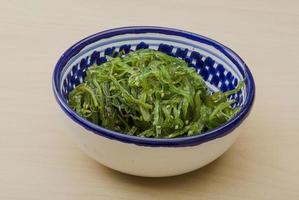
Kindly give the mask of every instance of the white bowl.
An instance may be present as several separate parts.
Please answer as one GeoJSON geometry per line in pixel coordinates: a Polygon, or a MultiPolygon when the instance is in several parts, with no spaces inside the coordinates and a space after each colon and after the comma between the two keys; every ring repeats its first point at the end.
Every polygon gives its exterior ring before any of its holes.
{"type": "Polygon", "coordinates": [[[66,121],[71,133],[77,141],[81,149],[94,159],[106,166],[121,172],[139,176],[158,177],[178,175],[195,170],[213,161],[226,151],[233,143],[239,134],[239,129],[235,130],[248,115],[254,102],[255,90],[254,80],[247,66],[237,54],[223,45],[209,38],[181,30],[158,27],[138,26],[136,27],[127,27],[114,29],[98,33],[82,40],[67,50],[58,61],[53,74],[53,88],[56,99],[62,109],[67,116],[66,121]],[[75,87],[82,82],[87,68],[96,62],[100,64],[106,61],[106,56],[124,49],[125,53],[142,48],[148,48],[155,49],[185,60],[192,66],[196,68],[198,73],[202,75],[211,91],[233,89],[240,81],[245,79],[245,85],[241,92],[230,97],[236,100],[235,106],[239,106],[241,110],[234,118],[216,129],[197,136],[167,139],[144,138],[127,135],[109,130],[89,122],[74,112],[67,104],[67,94],[75,87]]]}

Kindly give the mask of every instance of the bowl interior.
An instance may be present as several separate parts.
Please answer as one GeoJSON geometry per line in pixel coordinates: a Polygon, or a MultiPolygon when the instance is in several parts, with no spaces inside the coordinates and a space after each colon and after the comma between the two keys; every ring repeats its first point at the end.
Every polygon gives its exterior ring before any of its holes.
{"type": "MultiPolygon", "coordinates": [[[[175,57],[185,60],[190,66],[195,68],[199,74],[203,77],[207,84],[209,89],[214,92],[220,90],[223,92],[234,89],[240,81],[244,79],[244,71],[238,67],[223,54],[212,46],[180,37],[156,33],[152,33],[134,34],[130,34],[118,35],[108,38],[100,40],[86,46],[69,60],[61,71],[60,80],[60,91],[66,103],[69,92],[73,90],[77,85],[83,82],[87,68],[95,64],[100,64],[107,61],[107,57],[112,55],[117,56],[118,51],[123,51],[126,53],[144,48],[154,49],[175,57]]],[[[243,90],[237,94],[231,95],[229,99],[235,99],[236,103],[232,106],[242,106],[246,97],[246,88],[243,88],[243,90]]]]}
{"type": "MultiPolygon", "coordinates": [[[[115,55],[122,50],[126,53],[140,49],[147,48],[154,49],[184,60],[200,74],[206,82],[209,89],[213,92],[221,90],[223,92],[234,89],[240,82],[245,79],[245,85],[239,93],[232,95],[228,98],[236,100],[232,107],[241,107],[241,112],[243,107],[251,107],[254,96],[254,85],[252,77],[247,67],[238,55],[228,48],[215,41],[200,35],[173,29],[154,27],[127,27],[123,28],[115,29],[98,33],[80,41],[65,52],[58,62],[55,68],[53,77],[54,91],[59,103],[66,109],[68,99],[67,99],[69,92],[73,90],[77,85],[83,82],[87,69],[94,64],[100,64],[107,61],[107,56],[115,55]]],[[[247,108],[246,113],[243,113],[243,119],[236,122],[234,126],[240,123],[248,113],[250,108],[247,108]]]]}

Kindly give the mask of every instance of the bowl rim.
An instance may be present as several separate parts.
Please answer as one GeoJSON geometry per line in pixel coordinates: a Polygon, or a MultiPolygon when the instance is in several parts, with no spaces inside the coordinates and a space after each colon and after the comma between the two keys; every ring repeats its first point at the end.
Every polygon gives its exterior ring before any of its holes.
{"type": "Polygon", "coordinates": [[[52,77],[52,85],[55,98],[63,111],[75,122],[84,128],[100,136],[103,136],[107,138],[117,140],[126,143],[130,143],[143,146],[158,147],[182,147],[198,145],[227,135],[240,125],[249,114],[255,99],[255,85],[253,77],[248,67],[238,54],[224,45],[214,40],[204,36],[187,31],[171,28],[155,26],[128,26],[124,27],[116,28],[99,32],[83,39],[76,43],[65,51],[59,59],[54,69],[52,77]],[[247,87],[247,93],[248,97],[240,111],[237,115],[224,124],[217,128],[199,135],[167,139],[148,138],[129,135],[110,130],[95,124],[83,118],[70,108],[67,103],[63,100],[63,96],[59,90],[60,87],[59,82],[61,70],[69,60],[72,57],[82,50],[87,45],[104,38],[129,33],[145,33],[147,32],[168,34],[186,38],[210,45],[217,49],[230,59],[238,68],[244,68],[245,83],[247,87]]]}

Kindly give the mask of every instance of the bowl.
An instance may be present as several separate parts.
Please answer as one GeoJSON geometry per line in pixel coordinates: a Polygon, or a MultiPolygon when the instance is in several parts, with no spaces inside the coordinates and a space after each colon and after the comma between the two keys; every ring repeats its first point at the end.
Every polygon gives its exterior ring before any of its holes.
{"type": "Polygon", "coordinates": [[[76,140],[82,150],[93,159],[108,167],[121,172],[133,175],[151,177],[160,177],[178,175],[195,170],[213,161],[225,152],[234,142],[241,131],[237,128],[249,114],[254,101],[255,91],[255,84],[251,73],[242,59],[232,50],[216,41],[200,35],[185,31],[171,28],[147,26],[132,26],[112,29],[94,34],[80,41],[65,51],[58,61],[54,69],[52,82],[55,97],[61,109],[65,114],[66,125],[70,133],[76,140]],[[241,80],[245,80],[245,86],[239,93],[229,96],[237,101],[232,105],[240,107],[240,112],[225,124],[213,130],[196,136],[165,139],[145,138],[127,135],[106,129],[90,122],[76,114],[68,105],[67,96],[75,87],[83,81],[87,68],[95,63],[100,64],[107,61],[106,56],[111,56],[113,52],[122,51],[126,53],[143,48],[154,49],[184,60],[190,64],[203,78],[212,92],[220,90],[224,92],[235,88],[241,80]]]}

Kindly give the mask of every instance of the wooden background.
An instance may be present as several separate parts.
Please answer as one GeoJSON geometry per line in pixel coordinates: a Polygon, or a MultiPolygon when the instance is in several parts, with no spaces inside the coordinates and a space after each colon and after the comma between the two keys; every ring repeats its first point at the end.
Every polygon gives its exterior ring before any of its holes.
{"type": "Polygon", "coordinates": [[[299,88],[299,1],[269,1],[261,0],[243,1],[231,0],[218,2],[188,0],[162,1],[156,0],[116,1],[82,1],[38,1],[29,0],[25,1],[0,1],[0,8],[0,179],[0,200],[81,200],[85,199],[130,200],[170,199],[175,200],[205,199],[214,200],[250,200],[283,199],[294,200],[299,199],[299,88]],[[201,169],[185,175],[169,178],[155,179],[134,177],[118,173],[100,165],[81,152],[65,132],[67,130],[61,119],[60,111],[52,95],[51,76],[55,63],[64,50],[79,40],[96,32],[115,27],[129,25],[155,25],[179,28],[202,34],[220,41],[235,50],[246,61],[253,73],[257,89],[256,100],[252,113],[243,129],[243,133],[229,151],[216,161],[201,169]]]}

